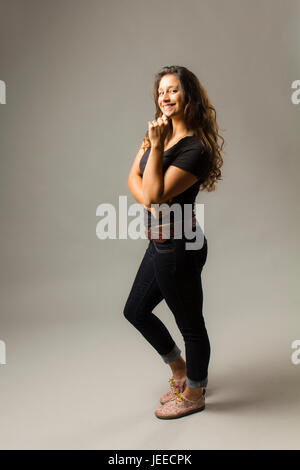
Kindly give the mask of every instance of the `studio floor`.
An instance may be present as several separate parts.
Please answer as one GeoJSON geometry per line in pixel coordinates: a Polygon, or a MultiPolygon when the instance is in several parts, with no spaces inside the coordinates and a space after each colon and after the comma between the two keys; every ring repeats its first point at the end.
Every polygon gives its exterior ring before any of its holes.
{"type": "MultiPolygon", "coordinates": [[[[2,298],[2,304],[11,315],[2,325],[1,334],[6,344],[7,364],[0,366],[1,397],[0,404],[1,423],[0,436],[0,449],[239,449],[300,449],[299,417],[300,413],[300,365],[294,365],[291,360],[290,337],[288,331],[267,328],[267,322],[258,332],[256,320],[249,320],[246,326],[247,335],[235,336],[234,341],[228,333],[237,327],[236,318],[229,319],[219,328],[208,318],[206,322],[210,335],[212,353],[205,411],[178,419],[165,421],[155,417],[154,410],[159,404],[159,397],[168,390],[169,368],[118,311],[112,312],[110,319],[100,309],[98,318],[87,313],[80,321],[75,313],[83,307],[74,293],[73,312],[69,305],[65,305],[66,316],[59,315],[63,310],[65,296],[56,295],[51,305],[51,291],[48,291],[48,308],[53,310],[52,321],[50,313],[44,321],[46,291],[39,290],[39,296],[26,289],[21,296],[2,298]],[[23,308],[25,321],[14,322],[13,312],[23,308]],[[36,313],[40,304],[41,318],[30,316],[29,305],[35,305],[36,313]]],[[[183,344],[166,308],[162,305],[157,311],[168,325],[182,350],[183,344]]]]}

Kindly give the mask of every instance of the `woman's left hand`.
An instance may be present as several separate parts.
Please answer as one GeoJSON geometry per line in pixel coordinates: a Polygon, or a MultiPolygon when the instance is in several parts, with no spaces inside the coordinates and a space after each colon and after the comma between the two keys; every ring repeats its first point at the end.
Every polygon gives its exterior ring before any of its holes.
{"type": "MultiPolygon", "coordinates": [[[[151,212],[154,218],[158,218],[158,213],[155,206],[151,207],[151,206],[142,205],[150,212],[151,212]]],[[[164,210],[161,209],[163,208],[160,208],[162,216],[164,214],[168,211],[168,209],[164,210]]],[[[169,200],[169,201],[164,202],[169,206],[171,205],[172,199],[169,200]]]]}
{"type": "Polygon", "coordinates": [[[167,117],[163,114],[163,116],[158,118],[157,120],[149,121],[148,122],[148,130],[149,138],[152,147],[164,147],[164,144],[165,138],[169,129],[169,121],[167,117]]]}

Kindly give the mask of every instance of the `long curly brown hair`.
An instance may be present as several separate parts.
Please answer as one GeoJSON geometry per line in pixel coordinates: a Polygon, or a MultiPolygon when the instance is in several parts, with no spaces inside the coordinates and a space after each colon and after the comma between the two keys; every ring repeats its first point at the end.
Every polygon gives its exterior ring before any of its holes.
{"type": "MultiPolygon", "coordinates": [[[[209,99],[206,91],[195,74],[185,67],[172,65],[163,67],[154,77],[153,92],[153,96],[156,108],[155,120],[163,115],[158,104],[158,89],[161,78],[167,74],[173,74],[178,78],[183,98],[184,108],[184,120],[188,131],[193,130],[195,134],[204,145],[212,154],[212,167],[206,179],[200,186],[200,190],[214,191],[217,180],[222,180],[220,167],[224,164],[221,154],[224,143],[224,139],[219,133],[219,127],[216,120],[216,111],[209,99]],[[218,138],[223,142],[219,146],[218,138]]],[[[152,146],[147,131],[143,140],[142,146],[144,150],[152,146]]],[[[167,143],[170,139],[173,131],[172,122],[170,119],[170,128],[166,138],[167,143]]]]}

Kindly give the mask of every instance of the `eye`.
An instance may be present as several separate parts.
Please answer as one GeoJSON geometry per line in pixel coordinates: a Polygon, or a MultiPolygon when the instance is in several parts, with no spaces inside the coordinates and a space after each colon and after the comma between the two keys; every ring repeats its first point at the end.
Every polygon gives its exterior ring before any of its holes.
{"type": "MultiPolygon", "coordinates": [[[[177,89],[172,89],[173,92],[177,92],[177,89]]],[[[159,96],[164,92],[159,92],[158,94],[159,96]]]]}

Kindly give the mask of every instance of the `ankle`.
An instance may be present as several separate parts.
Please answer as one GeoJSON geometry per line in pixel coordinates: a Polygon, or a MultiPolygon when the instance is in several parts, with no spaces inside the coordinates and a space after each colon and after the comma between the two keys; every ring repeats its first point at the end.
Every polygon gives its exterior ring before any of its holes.
{"type": "Polygon", "coordinates": [[[190,388],[187,386],[184,391],[183,394],[185,397],[193,401],[199,399],[203,394],[203,388],[190,388]]]}
{"type": "Polygon", "coordinates": [[[176,368],[172,367],[173,378],[176,380],[177,380],[181,379],[186,378],[186,369],[185,364],[180,365],[182,366],[176,368]]]}
{"type": "Polygon", "coordinates": [[[186,378],[186,373],[183,371],[179,372],[173,372],[173,378],[176,380],[180,380],[186,378]]]}
{"type": "Polygon", "coordinates": [[[186,364],[184,360],[180,355],[179,358],[174,361],[173,361],[170,363],[169,364],[171,368],[173,374],[173,378],[176,380],[178,380],[182,379],[186,377],[186,364]]]}

